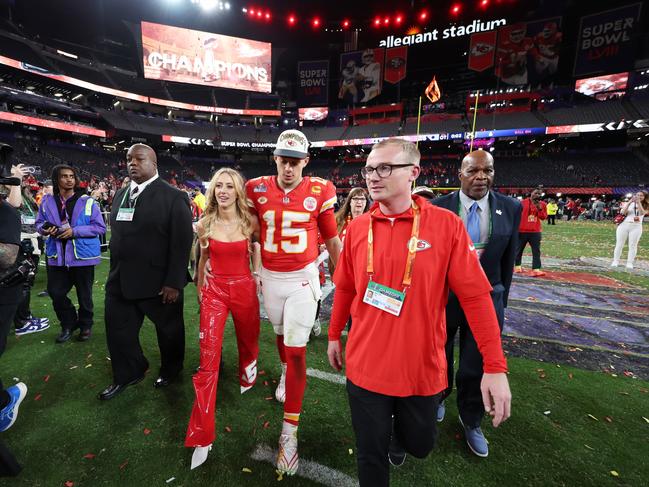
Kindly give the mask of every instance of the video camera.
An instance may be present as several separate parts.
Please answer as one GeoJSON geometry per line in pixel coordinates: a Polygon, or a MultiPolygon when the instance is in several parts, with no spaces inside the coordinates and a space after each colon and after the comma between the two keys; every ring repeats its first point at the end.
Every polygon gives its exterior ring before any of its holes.
{"type": "Polygon", "coordinates": [[[7,144],[0,143],[0,185],[13,186],[20,186],[21,182],[21,178],[13,177],[11,175],[12,159],[13,147],[7,144]]]}

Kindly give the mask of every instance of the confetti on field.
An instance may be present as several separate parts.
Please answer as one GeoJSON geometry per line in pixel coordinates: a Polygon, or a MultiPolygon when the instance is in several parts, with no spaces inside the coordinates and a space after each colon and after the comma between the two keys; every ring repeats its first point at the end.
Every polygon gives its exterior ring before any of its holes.
{"type": "Polygon", "coordinates": [[[263,428],[266,429],[269,427],[270,423],[270,421],[265,421],[263,424],[263,428]]]}
{"type": "Polygon", "coordinates": [[[143,433],[145,435],[149,435],[151,432],[151,430],[147,428],[144,428],[143,433]]]}
{"type": "Polygon", "coordinates": [[[242,467],[242,472],[247,473],[252,473],[252,470],[250,468],[244,467],[243,469],[242,467]]]}
{"type": "Polygon", "coordinates": [[[46,375],[43,380],[47,383],[49,381],[50,377],[50,375],[46,375]]]}
{"type": "Polygon", "coordinates": [[[611,423],[613,422],[613,419],[609,416],[605,416],[605,418],[604,418],[606,422],[611,423]]]}
{"type": "Polygon", "coordinates": [[[594,420],[595,421],[599,421],[598,418],[597,418],[593,415],[592,414],[588,414],[588,417],[594,420]]]}
{"type": "Polygon", "coordinates": [[[612,471],[611,469],[610,474],[615,477],[619,477],[619,473],[617,471],[613,470],[612,471]]]}
{"type": "Polygon", "coordinates": [[[620,391],[619,394],[629,396],[630,394],[628,392],[620,391]]]}
{"type": "Polygon", "coordinates": [[[92,367],[92,364],[88,364],[84,367],[87,368],[92,367]]]}
{"type": "Polygon", "coordinates": [[[546,416],[551,414],[551,411],[549,410],[546,411],[545,410],[543,414],[546,415],[546,416]]]}
{"type": "Polygon", "coordinates": [[[583,445],[588,449],[592,451],[595,451],[595,449],[590,446],[586,444],[583,445]]]}
{"type": "Polygon", "coordinates": [[[353,449],[349,448],[348,450],[348,454],[351,455],[353,455],[353,449]]]}
{"type": "Polygon", "coordinates": [[[571,373],[570,374],[569,372],[568,377],[571,381],[574,377],[575,376],[571,373]]]}
{"type": "Polygon", "coordinates": [[[127,459],[126,461],[122,463],[119,467],[120,470],[123,470],[128,464],[129,463],[127,459]]]}
{"type": "Polygon", "coordinates": [[[175,477],[172,477],[166,480],[166,482],[167,484],[173,482],[175,479],[175,477]]]}
{"type": "Polygon", "coordinates": [[[75,365],[71,367],[68,369],[71,370],[78,368],[79,367],[75,365]]]}
{"type": "Polygon", "coordinates": [[[227,433],[231,433],[232,431],[231,427],[229,426],[225,426],[225,428],[224,428],[227,433]]]}
{"type": "Polygon", "coordinates": [[[84,455],[83,458],[88,459],[94,459],[96,455],[92,453],[88,453],[84,455]]]}
{"type": "Polygon", "coordinates": [[[643,416],[642,418],[646,421],[645,422],[649,424],[649,418],[643,416]]]}
{"type": "Polygon", "coordinates": [[[75,483],[71,481],[67,481],[64,483],[65,487],[74,487],[75,483]]]}
{"type": "Polygon", "coordinates": [[[264,380],[263,383],[264,386],[269,386],[269,384],[268,380],[264,380]]]}
{"type": "Polygon", "coordinates": [[[265,397],[266,402],[267,401],[275,399],[271,396],[267,397],[265,397]]]}
{"type": "Polygon", "coordinates": [[[266,373],[266,371],[264,370],[262,370],[258,372],[258,375],[265,375],[266,373]]]}
{"type": "Polygon", "coordinates": [[[38,393],[40,394],[38,394],[34,397],[34,401],[38,401],[42,398],[42,394],[38,393]]]}

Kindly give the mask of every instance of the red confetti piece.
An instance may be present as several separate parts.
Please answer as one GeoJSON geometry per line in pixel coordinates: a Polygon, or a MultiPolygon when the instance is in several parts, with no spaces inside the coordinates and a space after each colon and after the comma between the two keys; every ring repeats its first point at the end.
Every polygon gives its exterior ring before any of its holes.
{"type": "Polygon", "coordinates": [[[270,397],[265,397],[265,400],[270,401],[268,400],[272,400],[274,399],[273,396],[268,396],[270,397]]]}
{"type": "Polygon", "coordinates": [[[94,459],[96,455],[92,453],[88,453],[84,455],[83,458],[88,459],[94,459]]]}
{"type": "Polygon", "coordinates": [[[64,485],[66,486],[64,487],[74,487],[74,482],[70,481],[66,481],[64,485]]]}
{"type": "Polygon", "coordinates": [[[122,470],[127,466],[129,462],[128,461],[127,459],[126,461],[119,466],[119,469],[122,470]]]}
{"type": "Polygon", "coordinates": [[[34,398],[35,401],[39,401],[41,399],[42,395],[43,394],[38,393],[40,394],[37,394],[34,398]]]}
{"type": "Polygon", "coordinates": [[[46,382],[46,384],[49,380],[50,379],[50,375],[46,375],[44,378],[44,382],[46,382]]]}
{"type": "Polygon", "coordinates": [[[266,371],[264,370],[262,370],[258,372],[258,375],[265,375],[266,373],[266,371]]]}
{"type": "Polygon", "coordinates": [[[151,432],[151,430],[147,428],[144,428],[143,433],[145,435],[149,435],[151,432]]]}
{"type": "Polygon", "coordinates": [[[634,376],[633,372],[629,371],[624,371],[624,375],[628,377],[632,377],[634,376]]]}
{"type": "Polygon", "coordinates": [[[227,433],[231,433],[232,431],[232,430],[229,426],[225,426],[225,428],[224,428],[227,433]]]}
{"type": "Polygon", "coordinates": [[[266,429],[269,427],[270,423],[270,421],[265,421],[263,424],[263,428],[266,429]]]}
{"type": "Polygon", "coordinates": [[[269,382],[266,380],[264,380],[263,383],[264,386],[269,386],[269,382]]]}

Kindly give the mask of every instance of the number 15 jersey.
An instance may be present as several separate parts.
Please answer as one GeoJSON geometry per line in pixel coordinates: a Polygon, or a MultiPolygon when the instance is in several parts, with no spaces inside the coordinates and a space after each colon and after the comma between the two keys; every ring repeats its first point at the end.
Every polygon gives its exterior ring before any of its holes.
{"type": "Polygon", "coordinates": [[[329,181],[316,177],[304,177],[297,187],[287,192],[278,185],[277,176],[266,176],[249,180],[246,184],[246,193],[253,211],[257,214],[260,222],[261,232],[260,238],[262,263],[265,268],[277,272],[289,272],[301,269],[315,261],[319,253],[318,244],[318,232],[325,241],[338,235],[333,211],[336,200],[335,186],[329,181]]]}

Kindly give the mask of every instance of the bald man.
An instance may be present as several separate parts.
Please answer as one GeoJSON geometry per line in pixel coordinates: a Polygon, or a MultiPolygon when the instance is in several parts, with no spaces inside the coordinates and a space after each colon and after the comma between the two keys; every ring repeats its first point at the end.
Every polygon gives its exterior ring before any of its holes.
{"type": "MultiPolygon", "coordinates": [[[[504,316],[518,244],[518,229],[521,216],[521,205],[518,200],[498,193],[491,190],[495,174],[493,157],[489,152],[477,150],[465,155],[458,173],[462,189],[431,201],[435,205],[451,210],[460,216],[474,245],[484,271],[493,289],[491,293],[501,331],[503,326],[504,316]]],[[[488,457],[488,445],[479,425],[485,412],[479,385],[483,375],[483,360],[456,295],[451,292],[446,309],[447,333],[446,355],[448,366],[448,387],[443,397],[450,395],[453,386],[454,358],[453,352],[455,336],[459,328],[460,359],[456,377],[458,413],[465,432],[466,441],[472,452],[481,457],[488,457]]],[[[445,408],[443,401],[437,413],[437,422],[444,420],[445,408]]]]}
{"type": "Polygon", "coordinates": [[[139,343],[139,332],[145,316],[155,324],[160,351],[161,366],[153,387],[164,387],[177,378],[183,367],[185,343],[183,312],[183,289],[189,280],[187,270],[192,240],[192,217],[189,200],[185,193],[169,185],[158,176],[156,154],[152,148],[143,144],[135,144],[128,149],[126,158],[130,183],[118,190],[114,197],[111,214],[110,269],[106,287],[105,312],[106,333],[113,375],[113,382],[98,395],[100,400],[110,400],[128,387],[141,381],[150,366],[139,343]]]}

